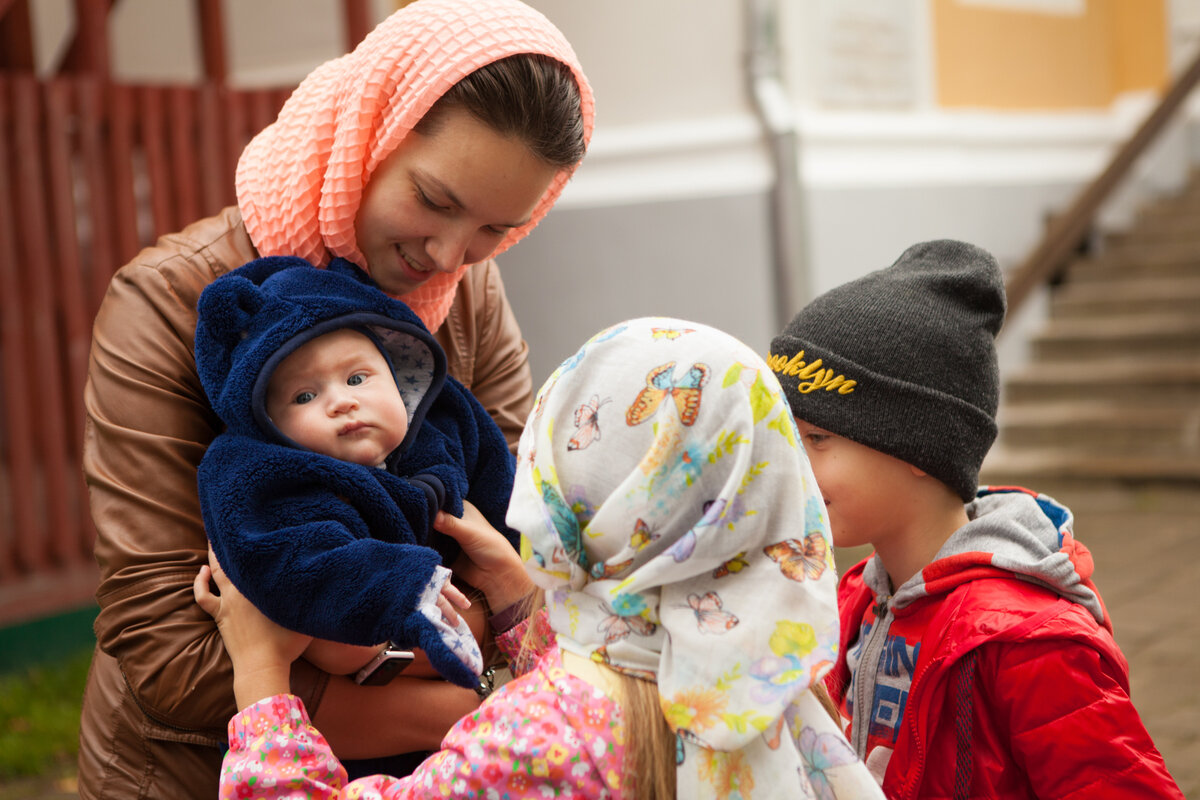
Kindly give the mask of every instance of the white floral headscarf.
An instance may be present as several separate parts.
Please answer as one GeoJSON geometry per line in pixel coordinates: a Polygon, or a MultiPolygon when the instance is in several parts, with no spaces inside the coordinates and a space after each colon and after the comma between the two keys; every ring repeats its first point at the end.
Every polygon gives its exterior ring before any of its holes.
{"type": "Polygon", "coordinates": [[[558,368],[542,388],[520,442],[518,470],[507,523],[527,536],[534,554],[527,565],[535,582],[546,590],[549,617],[561,647],[631,675],[657,681],[664,716],[678,738],[678,797],[833,797],[836,786],[848,779],[871,796],[878,791],[833,721],[807,690],[833,666],[838,642],[835,571],[825,511],[789,409],[772,372],[756,353],[729,335],[697,323],[662,318],[632,320],[600,332],[558,368]]]}

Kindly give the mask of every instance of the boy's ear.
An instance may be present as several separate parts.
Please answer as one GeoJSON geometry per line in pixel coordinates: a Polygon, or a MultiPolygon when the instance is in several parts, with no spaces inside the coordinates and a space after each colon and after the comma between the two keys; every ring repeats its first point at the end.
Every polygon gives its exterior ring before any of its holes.
{"type": "Polygon", "coordinates": [[[204,323],[209,336],[231,348],[244,337],[252,318],[267,302],[259,286],[238,275],[230,275],[212,283],[201,295],[198,305],[199,319],[204,323]]]}

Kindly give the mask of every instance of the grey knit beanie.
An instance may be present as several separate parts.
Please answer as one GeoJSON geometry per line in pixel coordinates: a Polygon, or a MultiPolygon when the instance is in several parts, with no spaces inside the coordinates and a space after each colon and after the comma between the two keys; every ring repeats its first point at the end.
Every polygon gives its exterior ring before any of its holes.
{"type": "Polygon", "coordinates": [[[998,431],[995,421],[999,391],[999,376],[994,341],[1005,316],[1006,300],[1003,278],[995,258],[978,247],[959,241],[943,240],[919,243],[907,249],[893,265],[830,290],[806,306],[772,342],[768,362],[777,375],[796,416],[816,426],[902,460],[945,482],[966,502],[975,496],[980,466],[998,431]]]}

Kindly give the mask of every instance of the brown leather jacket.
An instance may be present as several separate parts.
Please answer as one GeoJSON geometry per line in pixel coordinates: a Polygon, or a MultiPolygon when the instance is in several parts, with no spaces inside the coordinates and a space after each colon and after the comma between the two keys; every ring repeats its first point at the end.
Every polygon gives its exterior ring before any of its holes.
{"type": "MultiPolygon", "coordinates": [[[[206,539],[199,512],[195,474],[205,448],[221,427],[200,386],[193,359],[196,302],[203,288],[219,275],[257,257],[237,209],[230,208],[149,246],[115,275],[95,321],[85,397],[86,429],[83,462],[97,535],[95,553],[101,573],[96,651],[83,704],[79,780],[81,798],[215,797],[226,724],[235,711],[231,667],[214,623],[193,600],[192,582],[206,558],[206,539]]],[[[447,353],[449,372],[471,389],[498,424],[514,449],[533,398],[526,346],[509,305],[494,261],[473,267],[460,284],[449,316],[434,335],[447,353]]],[[[329,676],[300,660],[293,671],[293,689],[315,714],[329,676]]]]}

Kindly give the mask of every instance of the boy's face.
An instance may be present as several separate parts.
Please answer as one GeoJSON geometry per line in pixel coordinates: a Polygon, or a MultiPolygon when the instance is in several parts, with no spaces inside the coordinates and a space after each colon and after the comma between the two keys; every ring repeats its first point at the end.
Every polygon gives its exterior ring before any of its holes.
{"type": "Polygon", "coordinates": [[[834,543],[837,547],[853,547],[868,544],[878,546],[901,528],[908,502],[911,498],[915,475],[910,465],[896,458],[820,428],[795,417],[799,432],[825,503],[834,543]]]}
{"type": "Polygon", "coordinates": [[[280,431],[307,449],[342,460],[366,466],[378,466],[403,440],[408,428],[408,418],[398,387],[383,355],[364,334],[347,328],[322,335],[306,343],[285,358],[271,376],[267,396],[267,412],[280,431]]]}

